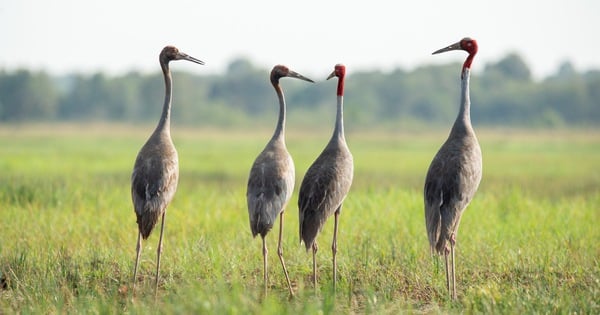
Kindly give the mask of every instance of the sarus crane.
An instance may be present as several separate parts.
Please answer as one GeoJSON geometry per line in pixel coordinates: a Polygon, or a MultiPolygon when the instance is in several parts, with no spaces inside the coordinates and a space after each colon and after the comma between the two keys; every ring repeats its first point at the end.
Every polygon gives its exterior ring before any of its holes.
{"type": "Polygon", "coordinates": [[[459,113],[447,139],[433,159],[428,170],[424,187],[424,199],[426,226],[431,252],[444,255],[445,260],[446,282],[448,292],[452,299],[456,299],[455,252],[456,239],[461,216],[477,191],[482,175],[482,156],[480,147],[471,123],[470,114],[470,107],[469,84],[471,63],[478,50],[477,42],[470,38],[464,38],[458,42],[438,50],[432,54],[436,54],[454,50],[464,50],[469,54],[462,67],[461,74],[461,92],[459,113]],[[451,268],[449,264],[449,254],[451,258],[451,268]]]}
{"type": "Polygon", "coordinates": [[[172,93],[172,84],[171,73],[169,69],[169,62],[176,60],[187,60],[203,66],[204,62],[188,55],[171,46],[165,46],[159,56],[159,60],[165,83],[165,94],[161,117],[154,131],[138,153],[131,178],[131,194],[139,230],[136,251],[136,258],[133,279],[133,294],[135,294],[136,279],[142,247],[142,240],[148,238],[159,218],[161,218],[161,227],[157,253],[155,292],[158,288],[159,275],[166,210],[176,191],[179,171],[178,166],[178,156],[170,134],[170,120],[172,93]]]}
{"type": "Polygon", "coordinates": [[[301,239],[304,243],[307,251],[312,248],[313,262],[313,281],[315,289],[317,288],[317,275],[316,254],[318,250],[316,238],[329,216],[334,215],[334,232],[332,244],[333,274],[333,287],[335,291],[337,278],[337,241],[338,223],[342,208],[342,204],[350,189],[353,178],[353,157],[346,143],[344,134],[343,111],[343,99],[346,67],[338,63],[327,79],[338,77],[337,92],[337,110],[333,134],[330,140],[322,152],[308,169],[303,179],[299,193],[298,205],[299,209],[299,230],[301,239]]]}
{"type": "Polygon", "coordinates": [[[267,260],[268,252],[265,237],[272,228],[277,217],[280,216],[278,246],[277,252],[287,281],[290,295],[294,294],[288,272],[283,258],[282,241],[282,234],[284,222],[284,210],[292,195],[295,182],[295,167],[291,156],[286,148],[285,139],[286,104],[283,91],[279,81],[284,77],[295,78],[310,82],[314,82],[283,65],[275,65],[271,72],[270,79],[279,100],[279,116],[274,134],[263,150],[255,160],[250,171],[247,188],[247,202],[251,232],[254,238],[260,233],[262,240],[263,268],[264,289],[266,295],[268,284],[267,260]]]}

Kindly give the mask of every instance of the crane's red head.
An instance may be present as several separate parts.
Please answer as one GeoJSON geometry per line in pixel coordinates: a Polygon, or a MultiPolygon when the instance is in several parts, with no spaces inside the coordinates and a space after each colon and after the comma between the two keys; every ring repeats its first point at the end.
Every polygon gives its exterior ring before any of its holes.
{"type": "Polygon", "coordinates": [[[334,77],[338,77],[338,82],[337,95],[339,96],[343,96],[344,92],[344,85],[346,69],[344,65],[342,64],[336,64],[334,68],[334,71],[327,77],[327,81],[328,80],[334,77]]]}
{"type": "Polygon", "coordinates": [[[468,37],[464,38],[460,41],[461,48],[466,51],[470,54],[474,55],[476,54],[478,50],[478,46],[477,41],[468,37]]]}
{"type": "Polygon", "coordinates": [[[473,38],[466,37],[458,42],[433,52],[435,54],[441,53],[453,50],[463,50],[469,53],[469,55],[465,61],[463,65],[463,73],[466,68],[470,68],[474,57],[478,51],[478,46],[477,42],[473,38]]]}
{"type": "Polygon", "coordinates": [[[304,80],[310,82],[315,82],[308,78],[307,78],[283,65],[277,65],[273,67],[273,68],[270,75],[270,80],[273,85],[278,85],[279,81],[280,78],[285,77],[290,77],[299,79],[304,80]]]}

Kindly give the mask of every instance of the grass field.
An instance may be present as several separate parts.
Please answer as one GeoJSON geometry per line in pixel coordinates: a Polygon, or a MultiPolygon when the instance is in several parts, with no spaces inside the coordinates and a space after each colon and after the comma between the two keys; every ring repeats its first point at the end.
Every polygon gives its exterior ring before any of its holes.
{"type": "Polygon", "coordinates": [[[313,291],[311,279],[311,256],[298,241],[297,189],[306,169],[323,148],[331,130],[313,131],[288,130],[287,144],[296,164],[297,184],[295,194],[287,210],[284,234],[284,255],[297,295],[290,300],[276,253],[276,232],[268,235],[270,272],[269,295],[263,297],[261,241],[251,237],[245,200],[246,180],[251,164],[270,136],[271,131],[228,131],[173,128],[173,134],[180,158],[180,179],[178,192],[168,211],[158,297],[154,298],[153,285],[158,230],[144,243],[137,298],[131,301],[131,284],[137,229],[130,197],[130,176],[135,156],[153,127],[93,126],[73,125],[65,126],[13,126],[0,128],[0,313],[120,313],[301,314],[356,313],[396,314],[401,313],[555,313],[600,314],[600,131],[534,131],[480,130],[479,137],[484,156],[484,174],[480,189],[464,215],[458,235],[457,262],[458,301],[451,301],[446,294],[443,261],[431,258],[424,226],[422,185],[429,162],[447,135],[445,131],[421,133],[348,132],[347,137],[355,162],[354,183],[340,219],[338,292],[331,291],[331,243],[333,224],[331,220],[318,238],[319,290],[313,291]]]}

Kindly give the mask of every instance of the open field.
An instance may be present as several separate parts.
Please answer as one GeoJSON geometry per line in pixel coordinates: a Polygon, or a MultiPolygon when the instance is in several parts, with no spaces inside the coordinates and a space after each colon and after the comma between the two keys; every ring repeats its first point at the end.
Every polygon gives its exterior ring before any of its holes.
{"type": "Polygon", "coordinates": [[[168,211],[158,299],[154,299],[153,288],[158,230],[144,243],[137,297],[133,302],[130,295],[137,229],[130,197],[130,176],[135,156],[154,126],[67,125],[63,126],[13,126],[0,129],[0,313],[182,313],[275,314],[362,313],[395,314],[402,312],[433,313],[557,313],[600,314],[600,131],[532,131],[482,130],[478,133],[484,156],[484,174],[480,189],[464,215],[458,235],[457,260],[458,302],[449,301],[446,294],[443,261],[431,259],[424,224],[422,185],[429,162],[447,135],[447,131],[420,133],[348,132],[347,139],[355,161],[355,180],[341,216],[338,246],[339,281],[336,295],[331,290],[331,257],[332,219],[318,238],[319,289],[315,294],[311,284],[312,257],[298,241],[297,190],[304,173],[330,137],[330,130],[315,131],[287,130],[287,145],[296,163],[297,189],[285,215],[284,254],[297,295],[290,300],[276,253],[276,233],[268,234],[270,274],[269,295],[263,298],[261,240],[251,238],[245,200],[246,180],[251,163],[270,137],[272,131],[229,131],[174,128],[172,132],[180,157],[180,187],[168,211]]]}

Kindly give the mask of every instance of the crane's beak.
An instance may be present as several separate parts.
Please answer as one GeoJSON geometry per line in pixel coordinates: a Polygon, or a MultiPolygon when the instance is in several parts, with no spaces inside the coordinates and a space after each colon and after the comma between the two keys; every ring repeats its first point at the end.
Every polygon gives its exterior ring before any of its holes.
{"type": "Polygon", "coordinates": [[[314,83],[314,81],[294,71],[290,70],[289,71],[287,75],[289,77],[300,79],[306,81],[313,83],[314,83]]]}
{"type": "Polygon", "coordinates": [[[336,74],[335,70],[327,77],[327,81],[328,80],[336,76],[336,74]]]}
{"type": "Polygon", "coordinates": [[[462,48],[460,44],[460,42],[458,42],[444,48],[438,50],[432,53],[433,54],[437,54],[449,51],[456,50],[462,50],[462,48]]]}
{"type": "Polygon", "coordinates": [[[182,52],[179,52],[177,56],[177,60],[185,60],[189,61],[202,65],[206,64],[202,61],[186,54],[182,52]]]}

